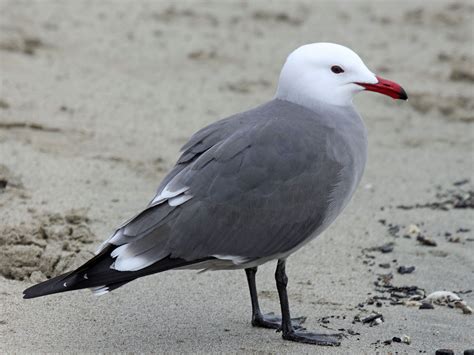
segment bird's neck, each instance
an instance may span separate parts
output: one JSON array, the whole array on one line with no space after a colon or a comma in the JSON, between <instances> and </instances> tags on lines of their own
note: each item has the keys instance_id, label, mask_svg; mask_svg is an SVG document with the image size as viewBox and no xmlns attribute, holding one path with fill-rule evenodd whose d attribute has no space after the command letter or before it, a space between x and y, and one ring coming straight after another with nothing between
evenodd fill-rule
<instances>
[{"instance_id":1,"label":"bird's neck","mask_svg":"<svg viewBox=\"0 0 474 355\"><path fill-rule=\"evenodd\" d=\"M349 107L353 108L353 93L346 88L334 89L324 89L319 86L315 86L313 81L300 77L300 80L295 80L286 77L282 73L275 96L275 98L291 102L312 110L318 109L323 106Z\"/></svg>"},{"instance_id":2,"label":"bird's neck","mask_svg":"<svg viewBox=\"0 0 474 355\"><path fill-rule=\"evenodd\" d=\"M351 99L343 104L336 104L322 100L318 99L315 95L306 95L302 93L297 93L280 89L279 87L273 99L277 99L289 102L306 108L313 111L318 112L326 110L336 110L343 109L356 110Z\"/></svg>"}]
</instances>

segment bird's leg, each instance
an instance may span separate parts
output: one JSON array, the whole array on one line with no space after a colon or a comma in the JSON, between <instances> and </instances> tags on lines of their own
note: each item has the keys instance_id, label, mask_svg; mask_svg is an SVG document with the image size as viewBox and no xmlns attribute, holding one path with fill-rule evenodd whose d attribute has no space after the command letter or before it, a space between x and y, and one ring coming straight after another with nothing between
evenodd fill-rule
<instances>
[{"instance_id":1,"label":"bird's leg","mask_svg":"<svg viewBox=\"0 0 474 355\"><path fill-rule=\"evenodd\" d=\"M339 334L321 334L309 332L299 329L294 328L291 321L290 314L287 292L287 284L288 280L285 269L286 263L285 258L277 261L278 262L275 274L276 283L279 295L282 314L282 322L281 326L283 339L298 342L320 345L333 346L339 346L341 335Z\"/></svg>"},{"instance_id":2,"label":"bird's leg","mask_svg":"<svg viewBox=\"0 0 474 355\"><path fill-rule=\"evenodd\" d=\"M251 322L254 327L259 327L275 329L281 329L281 317L276 316L274 313L262 314L259 306L258 297L256 286L255 276L257 272L257 267L245 269L249 287L251 299L252 311L252 320ZM306 319L306 317L301 317L297 318L294 318L290 321L295 329L304 329L301 325Z\"/></svg>"}]
</instances>

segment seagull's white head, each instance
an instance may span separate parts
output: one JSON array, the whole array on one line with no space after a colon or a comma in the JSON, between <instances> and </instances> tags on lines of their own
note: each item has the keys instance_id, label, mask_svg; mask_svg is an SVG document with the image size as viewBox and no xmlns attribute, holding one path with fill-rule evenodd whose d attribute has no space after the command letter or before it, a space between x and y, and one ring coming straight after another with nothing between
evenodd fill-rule
<instances>
[{"instance_id":1,"label":"seagull's white head","mask_svg":"<svg viewBox=\"0 0 474 355\"><path fill-rule=\"evenodd\" d=\"M352 104L353 96L360 91L367 90L378 92L399 99L407 100L407 94L400 85L377 76L369 70L359 56L351 50L343 46L331 43L314 43L299 47L289 55L282 69L276 94L276 98L285 100L308 107L323 103L340 106L347 106Z\"/></svg>"}]
</instances>

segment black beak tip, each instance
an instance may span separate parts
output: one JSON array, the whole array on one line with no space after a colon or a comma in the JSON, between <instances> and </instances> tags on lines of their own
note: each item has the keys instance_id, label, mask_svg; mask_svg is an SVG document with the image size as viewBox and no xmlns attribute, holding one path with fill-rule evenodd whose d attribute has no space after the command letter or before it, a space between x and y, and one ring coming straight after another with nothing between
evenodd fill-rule
<instances>
[{"instance_id":1,"label":"black beak tip","mask_svg":"<svg viewBox=\"0 0 474 355\"><path fill-rule=\"evenodd\" d=\"M399 94L399 99L403 100L407 100L408 98L408 96L406 92L402 87L401 90Z\"/></svg>"}]
</instances>

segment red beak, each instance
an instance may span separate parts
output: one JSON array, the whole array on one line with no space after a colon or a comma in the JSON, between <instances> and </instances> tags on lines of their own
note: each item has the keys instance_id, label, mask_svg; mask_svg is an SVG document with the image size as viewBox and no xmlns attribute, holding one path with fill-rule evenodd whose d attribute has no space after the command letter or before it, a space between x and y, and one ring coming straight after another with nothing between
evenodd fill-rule
<instances>
[{"instance_id":1,"label":"red beak","mask_svg":"<svg viewBox=\"0 0 474 355\"><path fill-rule=\"evenodd\" d=\"M398 84L394 82L384 79L378 76L376 76L378 83L374 84L360 83L355 83L365 88L366 90L371 91L377 92L391 97L395 99L407 100L408 98L407 94L403 88Z\"/></svg>"}]
</instances>

